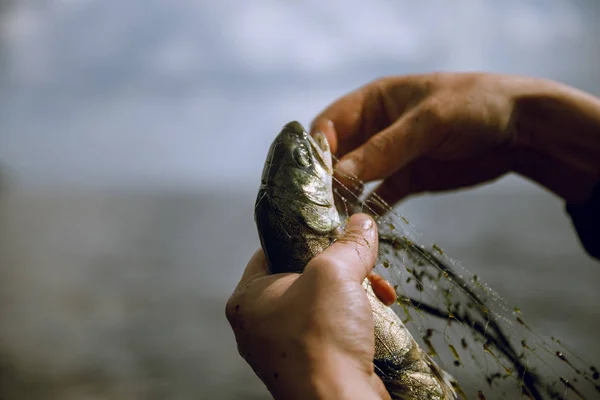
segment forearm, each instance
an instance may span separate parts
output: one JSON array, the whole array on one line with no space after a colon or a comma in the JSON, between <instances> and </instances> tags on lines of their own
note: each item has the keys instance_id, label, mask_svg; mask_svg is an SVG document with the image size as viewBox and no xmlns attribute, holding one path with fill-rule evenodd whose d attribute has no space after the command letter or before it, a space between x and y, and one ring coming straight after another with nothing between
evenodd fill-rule
<instances>
[{"instance_id":1,"label":"forearm","mask_svg":"<svg viewBox=\"0 0 600 400\"><path fill-rule=\"evenodd\" d=\"M523 78L517 79L512 83L515 96L515 110L514 126L517 137L515 170L519 173L543 185L565 199L569 203L584 203L589 199L594 186L600 179L600 99L568 86L556 82L538 79Z\"/></svg>"}]
</instances>

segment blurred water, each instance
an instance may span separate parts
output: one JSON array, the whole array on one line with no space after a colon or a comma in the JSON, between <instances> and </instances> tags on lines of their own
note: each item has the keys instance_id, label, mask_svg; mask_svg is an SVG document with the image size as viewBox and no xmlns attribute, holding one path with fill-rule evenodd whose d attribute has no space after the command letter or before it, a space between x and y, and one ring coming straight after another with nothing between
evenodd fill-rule
<instances>
[{"instance_id":1,"label":"blurred water","mask_svg":"<svg viewBox=\"0 0 600 400\"><path fill-rule=\"evenodd\" d=\"M307 123L323 106L347 91L381 75L436 70L489 70L546 76L600 94L598 63L600 3L589 1L430 1L321 2L149 0L57 1L24 0L0 3L0 168L9 188L0 191L0 399L117 399L268 398L266 391L237 354L235 342L224 317L224 304L258 242L252 218L255 191L269 143L282 124L294 118ZM583 253L559 200L524 181L511 176L490 187L438 197L425 196L403 203L401 210L425 234L503 295L509 304L519 304L530 323L549 336L558 336L593 362L600 360L597 342L600 266Z\"/></svg>"},{"instance_id":2,"label":"blurred water","mask_svg":"<svg viewBox=\"0 0 600 400\"><path fill-rule=\"evenodd\" d=\"M0 309L0 356L5 398L156 398L204 398L210 394L219 398L236 398L263 393L237 354L235 343L224 318L224 304L248 257L258 246L252 219L252 195L243 192L237 197L191 192L72 192L12 192L2 203L0 266L0 291L2 298ZM241 380L243 385L230 385Z\"/></svg>"},{"instance_id":3,"label":"blurred water","mask_svg":"<svg viewBox=\"0 0 600 400\"><path fill-rule=\"evenodd\" d=\"M30 399L131 398L268 398L262 386L237 354L235 342L224 317L224 304L258 242L252 218L253 192L207 193L190 191L49 192L41 191L14 191L2 200L0 227L0 294L0 366L3 378L0 398ZM528 189L504 193L481 188L473 192L411 200L399 209L423 232L499 292L510 305L520 305L529 323L546 335L558 337L590 361L600 360L597 338L600 267L583 253L558 200L540 190Z\"/></svg>"}]
</instances>

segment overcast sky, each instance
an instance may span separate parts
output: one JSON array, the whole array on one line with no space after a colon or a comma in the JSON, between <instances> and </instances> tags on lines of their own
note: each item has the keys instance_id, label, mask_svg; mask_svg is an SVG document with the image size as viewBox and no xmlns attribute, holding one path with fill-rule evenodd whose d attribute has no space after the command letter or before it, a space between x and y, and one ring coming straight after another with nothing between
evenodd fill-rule
<instances>
[{"instance_id":1,"label":"overcast sky","mask_svg":"<svg viewBox=\"0 0 600 400\"><path fill-rule=\"evenodd\" d=\"M156 0L20 0L7 8L0 20L0 160L21 183L57 183L116 184L179 183L207 186L214 183L256 185L269 143L282 125L294 118L305 124L325 105L347 91L381 75L438 70L487 70L537 75L557 79L599 94L600 3L562 0L526 1L465 0L420 2L397 0L362 1L272 0L234 1Z\"/></svg>"}]
</instances>

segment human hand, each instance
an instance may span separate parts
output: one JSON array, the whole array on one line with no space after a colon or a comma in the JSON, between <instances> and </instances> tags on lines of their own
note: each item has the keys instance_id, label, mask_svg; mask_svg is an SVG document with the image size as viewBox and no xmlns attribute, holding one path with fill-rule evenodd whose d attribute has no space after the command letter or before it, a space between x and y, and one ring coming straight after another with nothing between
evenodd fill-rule
<instances>
[{"instance_id":1,"label":"human hand","mask_svg":"<svg viewBox=\"0 0 600 400\"><path fill-rule=\"evenodd\" d=\"M370 274L376 260L378 248L376 225L369 216L357 214L351 217L342 236L326 250L310 261L302 274L289 273L269 275L264 254L261 249L254 254L226 307L226 315L236 337L239 352L275 397L290 399L334 398L389 399L389 395L374 371L374 330L372 312L365 290L361 284Z\"/></svg>"},{"instance_id":2,"label":"human hand","mask_svg":"<svg viewBox=\"0 0 600 400\"><path fill-rule=\"evenodd\" d=\"M339 172L355 175L364 182L385 179L375 192L391 205L408 195L428 191L448 190L473 185L492 180L513 169L514 155L513 150L519 138L514 127L515 102L511 91L518 83L519 78L507 76L481 73L438 73L432 74L392 77L377 80L358 89L337 100L321 113L313 122L312 132L319 130L325 133L334 153L341 159L336 168Z\"/></svg>"}]
</instances>

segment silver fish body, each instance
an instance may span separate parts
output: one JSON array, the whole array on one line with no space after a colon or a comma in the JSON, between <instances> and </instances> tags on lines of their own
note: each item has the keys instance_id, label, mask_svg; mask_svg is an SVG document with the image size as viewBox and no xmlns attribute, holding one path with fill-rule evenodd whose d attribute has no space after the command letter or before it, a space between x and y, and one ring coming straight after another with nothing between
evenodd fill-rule
<instances>
[{"instance_id":1,"label":"silver fish body","mask_svg":"<svg viewBox=\"0 0 600 400\"><path fill-rule=\"evenodd\" d=\"M335 205L332 186L333 174L331 153L325 136L319 133L313 138L304 129L300 123L293 121L284 126L271 145L264 168L255 207L255 220L261 242L271 273L292 272L301 272L310 260L329 246L341 232L341 221ZM364 280L363 284L372 309L375 333L375 368L393 399L398 400L428 399L435 400L445 400L457 398L449 376L421 349L395 312L380 301L374 293L368 280Z\"/></svg>"}]
</instances>

